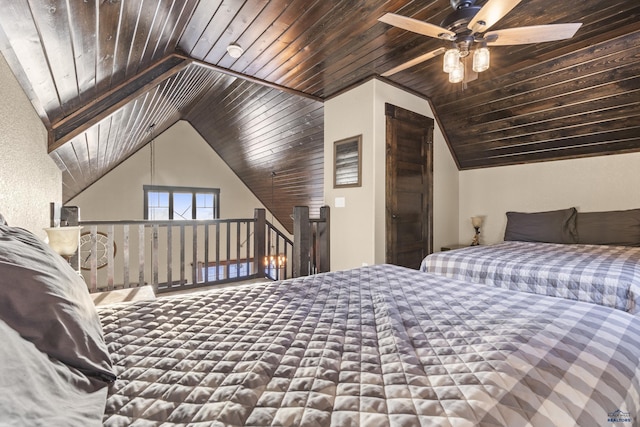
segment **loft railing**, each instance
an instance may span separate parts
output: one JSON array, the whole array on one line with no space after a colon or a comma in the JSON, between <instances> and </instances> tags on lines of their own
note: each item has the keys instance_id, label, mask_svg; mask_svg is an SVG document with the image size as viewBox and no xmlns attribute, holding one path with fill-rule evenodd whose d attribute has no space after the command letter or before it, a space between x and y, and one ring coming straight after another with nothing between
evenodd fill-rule
<instances>
[{"instance_id":1,"label":"loft railing","mask_svg":"<svg viewBox=\"0 0 640 427\"><path fill-rule=\"evenodd\" d=\"M276 280L328 270L328 251L326 256L319 256L319 247L328 249L328 240L325 245L318 239L321 232L328 239L328 230L317 232L317 224L328 224L328 208L322 208L327 219L309 220L307 207L307 220L302 216L294 220L294 229L299 229L310 238L296 238L299 244L316 246L298 252L310 255L302 261L296 260L295 237L293 241L265 219L265 209L255 209L254 218L184 221L78 221L83 227L83 240L88 242L82 247L77 259L90 292L96 292L150 285L158 292L165 292L260 278ZM306 262L307 267L299 271L295 267ZM100 268L101 259L107 263ZM299 221L306 221L306 225L299 225ZM326 264L321 270L317 267Z\"/></svg>"},{"instance_id":2,"label":"loft railing","mask_svg":"<svg viewBox=\"0 0 640 427\"><path fill-rule=\"evenodd\" d=\"M296 206L294 209L294 256L293 273L294 277L305 276L330 271L329 229L330 223L330 211L328 206L324 206L320 208L320 217L317 219L309 219L309 208L306 206Z\"/></svg>"}]
</instances>

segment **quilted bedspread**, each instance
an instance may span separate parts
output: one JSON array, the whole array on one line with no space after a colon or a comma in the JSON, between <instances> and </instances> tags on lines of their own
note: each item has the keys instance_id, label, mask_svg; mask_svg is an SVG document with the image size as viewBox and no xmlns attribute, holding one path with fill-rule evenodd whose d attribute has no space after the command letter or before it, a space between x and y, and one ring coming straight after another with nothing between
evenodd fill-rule
<instances>
[{"instance_id":1,"label":"quilted bedspread","mask_svg":"<svg viewBox=\"0 0 640 427\"><path fill-rule=\"evenodd\" d=\"M640 407L640 319L626 312L598 305L462 282L397 266L381 265L263 284L241 286L129 304L113 305L99 310L108 347L119 378L111 386L103 420L106 426L351 426L603 426L637 426Z\"/></svg>"},{"instance_id":2,"label":"quilted bedspread","mask_svg":"<svg viewBox=\"0 0 640 427\"><path fill-rule=\"evenodd\" d=\"M599 245L575 245L510 241L488 246L476 246L450 251L434 253L426 257L421 264L421 270L471 282L480 283L519 291L530 292L595 303L615 308L640 315L640 247L607 246Z\"/></svg>"}]
</instances>

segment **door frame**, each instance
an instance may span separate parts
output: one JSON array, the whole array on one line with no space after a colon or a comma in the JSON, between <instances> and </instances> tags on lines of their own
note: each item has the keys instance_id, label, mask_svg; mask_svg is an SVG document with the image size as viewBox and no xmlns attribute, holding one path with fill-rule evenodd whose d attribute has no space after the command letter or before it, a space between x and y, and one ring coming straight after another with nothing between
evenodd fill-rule
<instances>
[{"instance_id":1,"label":"door frame","mask_svg":"<svg viewBox=\"0 0 640 427\"><path fill-rule=\"evenodd\" d=\"M393 161L396 154L397 146L391 144L395 137L395 129L393 125L395 120L413 123L424 126L422 148L426 163L425 170L427 189L423 207L425 227L427 235L424 256L433 252L433 134L435 125L434 119L385 102L385 118L386 134L385 189L385 262L394 263L393 249L398 245L391 232L394 214L391 210L393 202L393 195L392 190L395 186L395 171Z\"/></svg>"}]
</instances>

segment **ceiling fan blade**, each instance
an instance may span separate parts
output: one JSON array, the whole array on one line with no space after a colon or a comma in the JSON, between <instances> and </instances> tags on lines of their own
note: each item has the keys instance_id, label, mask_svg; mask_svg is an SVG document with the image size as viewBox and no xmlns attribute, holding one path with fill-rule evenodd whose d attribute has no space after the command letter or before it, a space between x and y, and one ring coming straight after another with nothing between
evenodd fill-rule
<instances>
[{"instance_id":1,"label":"ceiling fan blade","mask_svg":"<svg viewBox=\"0 0 640 427\"><path fill-rule=\"evenodd\" d=\"M378 19L378 20L387 24L430 37L439 38L447 40L451 40L455 39L456 34L453 32L439 26L412 18L391 13L387 13Z\"/></svg>"},{"instance_id":2,"label":"ceiling fan blade","mask_svg":"<svg viewBox=\"0 0 640 427\"><path fill-rule=\"evenodd\" d=\"M537 43L561 40L567 39L573 37L582 24L580 23L567 23L563 24L555 24L521 27L487 32L484 37L488 45L495 46L515 45Z\"/></svg>"},{"instance_id":3,"label":"ceiling fan blade","mask_svg":"<svg viewBox=\"0 0 640 427\"><path fill-rule=\"evenodd\" d=\"M486 4L482 7L469 23L467 27L473 34L487 31L492 26L519 4L522 0L488 0Z\"/></svg>"},{"instance_id":4,"label":"ceiling fan blade","mask_svg":"<svg viewBox=\"0 0 640 427\"><path fill-rule=\"evenodd\" d=\"M389 70L381 74L381 76L386 77L390 76L396 73L411 67L428 60L434 57L443 53L446 49L442 47L430 52L429 52L411 60Z\"/></svg>"}]
</instances>

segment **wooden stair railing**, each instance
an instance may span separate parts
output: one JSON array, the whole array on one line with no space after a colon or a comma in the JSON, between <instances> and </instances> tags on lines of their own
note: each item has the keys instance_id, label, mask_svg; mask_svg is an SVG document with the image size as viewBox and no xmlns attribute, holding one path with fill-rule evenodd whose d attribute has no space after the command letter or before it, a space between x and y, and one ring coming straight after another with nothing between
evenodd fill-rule
<instances>
[{"instance_id":1,"label":"wooden stair railing","mask_svg":"<svg viewBox=\"0 0 640 427\"><path fill-rule=\"evenodd\" d=\"M324 206L320 208L320 217L317 219L309 219L309 208L306 206L296 206L294 209L294 243L293 276L298 277L330 271L330 210L328 206Z\"/></svg>"},{"instance_id":2,"label":"wooden stair railing","mask_svg":"<svg viewBox=\"0 0 640 427\"><path fill-rule=\"evenodd\" d=\"M319 219L309 219L308 207L295 207L294 212L294 241L266 220L265 209L255 209L253 218L182 221L78 221L74 224L83 226L83 233L92 241L91 252L76 256L76 261L84 265L82 272L90 292L97 292L151 285L157 293L253 279L267 278L277 280L329 271L329 207L322 207ZM107 262L105 268L98 267L95 241L100 233L111 249L106 251ZM76 209L78 219L80 211Z\"/></svg>"}]
</instances>

